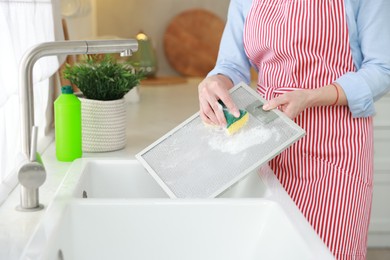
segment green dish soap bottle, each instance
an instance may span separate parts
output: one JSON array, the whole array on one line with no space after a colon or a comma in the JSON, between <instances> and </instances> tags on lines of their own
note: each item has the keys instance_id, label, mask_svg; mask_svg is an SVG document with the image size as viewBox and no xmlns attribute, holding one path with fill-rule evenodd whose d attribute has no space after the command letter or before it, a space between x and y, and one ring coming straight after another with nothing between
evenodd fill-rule
<instances>
[{"instance_id":1,"label":"green dish soap bottle","mask_svg":"<svg viewBox=\"0 0 390 260\"><path fill-rule=\"evenodd\" d=\"M65 162L70 162L82 156L82 141L81 118L81 103L77 96L74 94L71 86L63 86L61 89L61 95L54 101L55 121L55 138L56 154L57 160Z\"/></svg>"}]
</instances>

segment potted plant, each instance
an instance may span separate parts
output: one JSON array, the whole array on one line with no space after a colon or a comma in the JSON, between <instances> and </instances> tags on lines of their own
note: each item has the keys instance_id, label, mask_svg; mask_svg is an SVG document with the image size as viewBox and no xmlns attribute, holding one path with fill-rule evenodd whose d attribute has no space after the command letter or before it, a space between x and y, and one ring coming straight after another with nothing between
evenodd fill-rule
<instances>
[{"instance_id":1,"label":"potted plant","mask_svg":"<svg viewBox=\"0 0 390 260\"><path fill-rule=\"evenodd\" d=\"M98 56L100 55L86 55L84 60L72 65L66 64L63 77L79 88L82 93L81 99L82 115L82 146L84 152L104 152L118 150L124 148L126 141L126 103L124 97L130 90L139 85L140 81L143 77L141 73L134 70L130 64L118 61L110 55Z\"/></svg>"}]
</instances>

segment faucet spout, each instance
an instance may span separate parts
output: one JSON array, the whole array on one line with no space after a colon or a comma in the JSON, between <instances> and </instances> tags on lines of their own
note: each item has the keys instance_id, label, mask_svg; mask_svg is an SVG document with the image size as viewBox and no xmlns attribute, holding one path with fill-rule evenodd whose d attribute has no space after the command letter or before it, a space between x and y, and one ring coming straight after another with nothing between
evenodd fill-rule
<instances>
[{"instance_id":1,"label":"faucet spout","mask_svg":"<svg viewBox=\"0 0 390 260\"><path fill-rule=\"evenodd\" d=\"M32 142L31 131L34 126L34 106L33 83L33 68L36 61L45 56L62 55L88 54L109 53L122 53L127 56L138 50L138 42L134 39L127 39L123 40L106 40L84 41L65 41L47 42L36 45L27 51L21 60L19 69L19 73L21 116L21 135L22 151L26 158L35 158L35 155L31 155L31 146ZM21 187L21 203L20 208L23 210L35 210L40 207L38 198L23 198L24 195L38 197L38 188L35 190L28 186L28 193L24 184L20 181ZM40 168L34 164L34 167L21 167L23 175L19 169L19 176L31 175L30 178L34 178L33 174L29 173L39 168L38 172L44 171L44 167ZM25 201L33 202L26 205Z\"/></svg>"}]
</instances>

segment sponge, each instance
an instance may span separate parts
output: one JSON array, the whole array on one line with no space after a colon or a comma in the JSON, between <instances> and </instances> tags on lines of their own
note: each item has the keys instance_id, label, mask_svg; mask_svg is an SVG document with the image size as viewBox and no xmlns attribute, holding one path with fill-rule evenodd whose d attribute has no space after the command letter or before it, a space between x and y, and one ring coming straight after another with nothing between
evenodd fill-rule
<instances>
[{"instance_id":1,"label":"sponge","mask_svg":"<svg viewBox=\"0 0 390 260\"><path fill-rule=\"evenodd\" d=\"M249 118L249 115L247 111L240 109L239 110L240 114L237 118L230 113L227 108L223 103L223 102L219 100L220 105L221 104L227 124L226 127L226 131L228 135L232 135L239 131L247 122Z\"/></svg>"}]
</instances>

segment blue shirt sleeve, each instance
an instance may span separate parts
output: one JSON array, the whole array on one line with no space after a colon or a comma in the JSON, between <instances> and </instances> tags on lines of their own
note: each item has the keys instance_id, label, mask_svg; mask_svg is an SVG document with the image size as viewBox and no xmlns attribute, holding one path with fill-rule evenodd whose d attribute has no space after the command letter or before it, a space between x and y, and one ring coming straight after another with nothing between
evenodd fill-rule
<instances>
[{"instance_id":1,"label":"blue shirt sleeve","mask_svg":"<svg viewBox=\"0 0 390 260\"><path fill-rule=\"evenodd\" d=\"M346 0L346 8L348 25L351 47L353 58L357 71L347 73L336 80L343 89L347 97L349 107L354 117L365 117L374 115L375 111L374 102L387 93L390 89L390 0Z\"/></svg>"},{"instance_id":2,"label":"blue shirt sleeve","mask_svg":"<svg viewBox=\"0 0 390 260\"><path fill-rule=\"evenodd\" d=\"M250 80L250 64L245 53L243 41L243 30L247 11L248 11L249 4L244 5L243 2L248 2L241 0L231 0L228 13L226 25L222 37L218 57L215 68L207 75L209 76L219 74L223 74L229 77L235 85L242 81L249 84Z\"/></svg>"}]
</instances>

